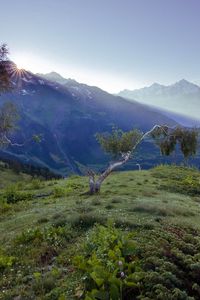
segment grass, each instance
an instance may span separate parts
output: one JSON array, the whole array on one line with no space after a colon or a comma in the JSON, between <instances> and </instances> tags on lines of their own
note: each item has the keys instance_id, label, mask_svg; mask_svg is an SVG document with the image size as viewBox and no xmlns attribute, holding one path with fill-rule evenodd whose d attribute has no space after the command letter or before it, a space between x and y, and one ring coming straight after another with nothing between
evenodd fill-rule
<instances>
[{"instance_id":1,"label":"grass","mask_svg":"<svg viewBox=\"0 0 200 300\"><path fill-rule=\"evenodd\" d=\"M175 226L192 228L200 231L200 194L199 190L200 174L198 170L172 166L160 166L148 171L139 171L117 172L110 175L104 183L100 194L92 196L82 194L87 191L88 178L76 176L62 180L40 181L38 179L32 180L30 176L14 174L11 170L1 170L0 184L1 188L0 199L0 256L1 250L4 263L4 277L0 281L1 286L0 293L0 299L14 299L19 296L23 299L74 299L75 289L80 283L80 275L73 265L73 255L78 253L88 231L93 227L95 223L106 224L108 220L112 220L116 225L124 230L140 230L142 235L142 230L153 230L169 226ZM8 182L13 185L18 193L31 193L32 197L28 200L7 204L3 198L5 191L10 188ZM15 258L10 267L5 255ZM20 237L22 242L16 244L16 240ZM180 188L184 185L184 189Z\"/></svg>"}]
</instances>

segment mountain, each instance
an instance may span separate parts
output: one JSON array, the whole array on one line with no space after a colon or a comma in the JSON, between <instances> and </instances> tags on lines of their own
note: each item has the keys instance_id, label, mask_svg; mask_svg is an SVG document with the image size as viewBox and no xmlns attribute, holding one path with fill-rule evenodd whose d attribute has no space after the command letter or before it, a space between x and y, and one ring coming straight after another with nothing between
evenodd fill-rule
<instances>
[{"instance_id":1,"label":"mountain","mask_svg":"<svg viewBox=\"0 0 200 300\"><path fill-rule=\"evenodd\" d=\"M44 78L45 79L55 82L59 83L60 84L66 84L71 82L72 83L76 83L76 81L72 79L67 79L63 77L58 73L54 71L52 71L52 72L44 74L40 73L35 74L37 75Z\"/></svg>"},{"instance_id":2,"label":"mountain","mask_svg":"<svg viewBox=\"0 0 200 300\"><path fill-rule=\"evenodd\" d=\"M18 106L21 117L19 125L20 130L16 131L12 137L16 141L21 142L30 140L30 136L34 134L42 134L42 140L40 144L32 142L27 143L22 147L10 147L1 151L1 153L16 157L26 163L34 163L58 172L62 174L67 174L81 171L83 166L87 165L96 167L101 166L109 159L104 155L95 139L95 132L111 131L113 124L124 130L128 130L134 127L144 130L151 128L155 124L166 124L173 126L176 122L160 113L154 111L150 108L135 101L131 102L120 97L112 95L98 88L79 83L73 80L69 80L62 85L54 81L48 80L41 76L33 74L24 70L21 71L17 70L15 65L11 64L10 69L13 88L12 92L0 95L0 104L8 100L13 101ZM143 164L156 163L155 148L147 142L150 149L143 159Z\"/></svg>"},{"instance_id":3,"label":"mountain","mask_svg":"<svg viewBox=\"0 0 200 300\"><path fill-rule=\"evenodd\" d=\"M199 86L188 81L183 79L174 84L167 86L155 83L148 87L145 87L141 89L132 90L125 90L121 91L118 95L132 100L136 100L140 102L167 110L176 113L181 114L194 119L194 124L198 123L200 119L200 88Z\"/></svg>"}]
</instances>

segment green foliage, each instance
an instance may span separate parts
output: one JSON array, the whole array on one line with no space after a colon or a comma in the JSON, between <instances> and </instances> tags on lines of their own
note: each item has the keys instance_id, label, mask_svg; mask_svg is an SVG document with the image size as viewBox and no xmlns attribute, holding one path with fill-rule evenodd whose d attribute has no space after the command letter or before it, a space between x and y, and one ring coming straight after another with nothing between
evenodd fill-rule
<instances>
[{"instance_id":1,"label":"green foliage","mask_svg":"<svg viewBox=\"0 0 200 300\"><path fill-rule=\"evenodd\" d=\"M83 250L84 254L76 257L75 259L75 263L78 268L84 272L84 299L112 299L114 300L123 299L124 289L131 290L133 294L137 292L140 286L139 282L143 277L143 273L141 272L141 268L136 252L135 243L128 234L124 234L119 230L115 229L111 224L107 227L97 225L89 234Z\"/></svg>"},{"instance_id":2,"label":"green foliage","mask_svg":"<svg viewBox=\"0 0 200 300\"><path fill-rule=\"evenodd\" d=\"M107 220L107 218L106 217L102 215L98 215L93 213L89 213L85 212L87 213L81 213L68 219L68 221L71 225L74 228L78 228L82 230L87 230L92 227L96 224L105 224Z\"/></svg>"},{"instance_id":3,"label":"green foliage","mask_svg":"<svg viewBox=\"0 0 200 300\"><path fill-rule=\"evenodd\" d=\"M6 63L8 60L8 56L9 52L8 47L6 44L2 44L1 46L0 44L0 92L6 92L10 90L11 88L11 84L10 77L8 71L6 67Z\"/></svg>"},{"instance_id":4,"label":"green foliage","mask_svg":"<svg viewBox=\"0 0 200 300\"><path fill-rule=\"evenodd\" d=\"M16 260L15 257L6 255L2 252L0 250L0 273L4 271L5 269L10 268L11 268Z\"/></svg>"},{"instance_id":5,"label":"green foliage","mask_svg":"<svg viewBox=\"0 0 200 300\"><path fill-rule=\"evenodd\" d=\"M188 129L180 127L177 127L173 129L171 129L166 126L162 126L162 127L155 129L151 134L152 137L160 148L162 155L166 155L168 156L175 151L177 145L179 145L181 151L185 158L187 158L196 154L198 146L198 139L199 131L196 129Z\"/></svg>"},{"instance_id":6,"label":"green foliage","mask_svg":"<svg viewBox=\"0 0 200 300\"><path fill-rule=\"evenodd\" d=\"M36 178L32 179L32 180L30 184L30 189L41 189L43 187L43 183L39 178Z\"/></svg>"},{"instance_id":7,"label":"green foliage","mask_svg":"<svg viewBox=\"0 0 200 300\"><path fill-rule=\"evenodd\" d=\"M9 205L10 204L15 203L21 201L27 200L31 200L33 196L31 193L24 192L20 191L18 191L16 186L14 185L12 185L8 187L7 188L3 194L3 197Z\"/></svg>"},{"instance_id":8,"label":"green foliage","mask_svg":"<svg viewBox=\"0 0 200 300\"><path fill-rule=\"evenodd\" d=\"M200 195L200 174L198 170L192 168L188 168L175 166L172 167L168 166L161 166L154 168L152 171L153 176L160 178L165 178L166 180L161 184L159 188L167 190L171 192L175 192L188 195L195 196Z\"/></svg>"},{"instance_id":9,"label":"green foliage","mask_svg":"<svg viewBox=\"0 0 200 300\"><path fill-rule=\"evenodd\" d=\"M45 242L50 245L56 247L60 247L62 246L73 237L73 233L70 227L66 225L63 227L46 226L44 230L38 229L40 228L28 229L27 230L23 232L15 238L15 244L18 245L26 245L31 244L38 245L43 242Z\"/></svg>"},{"instance_id":10,"label":"green foliage","mask_svg":"<svg viewBox=\"0 0 200 300\"><path fill-rule=\"evenodd\" d=\"M142 134L139 130L135 129L127 132L124 132L120 129L113 127L112 132L110 133L103 133L105 134L98 133L96 134L96 138L99 143L105 152L106 152L110 154L115 157L121 155L122 153L126 153L133 150L134 146L139 142L142 136Z\"/></svg>"},{"instance_id":11,"label":"green foliage","mask_svg":"<svg viewBox=\"0 0 200 300\"><path fill-rule=\"evenodd\" d=\"M144 231L126 234L120 231L111 226L106 227L100 226L96 226L89 234L83 250L83 254L76 257L75 262L76 266L83 272L83 279L82 292L85 300L105 299L122 300L145 299L183 299L187 300L191 299L199 299L200 295L200 283L199 279L200 271L200 234L196 232L175 227L170 226L163 229L151 231L151 235Z\"/></svg>"},{"instance_id":12,"label":"green foliage","mask_svg":"<svg viewBox=\"0 0 200 300\"><path fill-rule=\"evenodd\" d=\"M3 197L8 181L16 182L14 186L17 193L36 188L36 191L31 190L32 195L37 195L40 181L34 180L33 187L31 178L22 177L21 172L18 176L2 171L1 182L0 209L2 213L0 217L0 238L2 246L3 264L0 280L0 298L5 300L18 298L25 299L64 300L86 299L99 299L112 294L112 298L118 297L124 300L145 299L167 299L172 300L189 299L200 299L199 260L200 223L198 216L200 212L198 194L189 198L186 192L180 194L173 190L162 191L162 185L173 186L183 181L187 191L192 185L196 188L194 182L200 179L199 170L190 168L164 165L148 171L115 172L110 176L109 183L103 187L101 195L89 197L81 194L87 183L87 177L73 177L62 180L50 181L41 181L41 197L9 205ZM70 187L70 192L56 201L51 192L55 186L63 188L66 192ZM75 268L73 261L75 255L83 257L83 262L90 266L86 271L80 269L78 260ZM132 255L128 255L123 251L127 248L126 242L132 246ZM104 227L95 224L105 225L110 218L114 219L115 228L111 225ZM105 281L109 273L115 281ZM10 266L9 257L15 258ZM101 280L105 280L103 284L98 286ZM125 276L121 278L121 271ZM122 264L118 264L121 258Z\"/></svg>"},{"instance_id":13,"label":"green foliage","mask_svg":"<svg viewBox=\"0 0 200 300\"><path fill-rule=\"evenodd\" d=\"M34 134L32 137L33 141L36 143L40 143L42 140L42 135L40 134Z\"/></svg>"},{"instance_id":14,"label":"green foliage","mask_svg":"<svg viewBox=\"0 0 200 300\"><path fill-rule=\"evenodd\" d=\"M160 188L169 190L170 191L176 192L189 195L194 196L200 195L200 178L196 178L195 176L188 175L188 176L179 181L175 180L169 185L169 183L167 184L162 184Z\"/></svg>"},{"instance_id":15,"label":"green foliage","mask_svg":"<svg viewBox=\"0 0 200 300\"><path fill-rule=\"evenodd\" d=\"M6 213L6 212L11 210L12 208L12 206L6 202L6 200L2 198L0 198L0 214L2 214Z\"/></svg>"},{"instance_id":16,"label":"green foliage","mask_svg":"<svg viewBox=\"0 0 200 300\"><path fill-rule=\"evenodd\" d=\"M57 186L53 188L53 197L56 198L62 197L66 195L66 190L64 188Z\"/></svg>"},{"instance_id":17,"label":"green foliage","mask_svg":"<svg viewBox=\"0 0 200 300\"><path fill-rule=\"evenodd\" d=\"M33 284L32 286L35 293L35 295L44 295L48 293L55 288L56 283L55 282L56 276L53 276L52 272L46 273L48 274L43 274L39 272L36 272L33 274L34 278Z\"/></svg>"},{"instance_id":18,"label":"green foliage","mask_svg":"<svg viewBox=\"0 0 200 300\"><path fill-rule=\"evenodd\" d=\"M0 145L4 146L5 145L9 144L8 140L4 137L9 133L16 128L16 123L19 118L19 117L16 106L11 102L5 102L0 109Z\"/></svg>"}]
</instances>

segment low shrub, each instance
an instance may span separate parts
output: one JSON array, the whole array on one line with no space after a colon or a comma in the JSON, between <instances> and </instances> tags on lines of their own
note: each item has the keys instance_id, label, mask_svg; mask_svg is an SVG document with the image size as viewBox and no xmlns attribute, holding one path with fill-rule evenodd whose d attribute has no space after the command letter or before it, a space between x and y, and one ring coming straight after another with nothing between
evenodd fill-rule
<instances>
[{"instance_id":1,"label":"low shrub","mask_svg":"<svg viewBox=\"0 0 200 300\"><path fill-rule=\"evenodd\" d=\"M38 228L31 229L27 229L27 230L23 232L15 238L15 245L38 245L42 243L40 242L45 242L51 246L57 247L61 247L65 245L66 243L70 241L74 234L72 229L71 228L71 227L67 225L63 227L59 226L58 227L52 226L47 226L42 230Z\"/></svg>"},{"instance_id":2,"label":"low shrub","mask_svg":"<svg viewBox=\"0 0 200 300\"><path fill-rule=\"evenodd\" d=\"M57 186L53 188L53 197L56 198L62 197L66 195L66 190L64 188Z\"/></svg>"},{"instance_id":3,"label":"low shrub","mask_svg":"<svg viewBox=\"0 0 200 300\"><path fill-rule=\"evenodd\" d=\"M3 198L5 199L8 204L11 203L15 203L21 201L27 200L31 200L33 197L33 195L31 193L19 191L17 190L16 186L13 185L8 187L3 194Z\"/></svg>"},{"instance_id":4,"label":"low shrub","mask_svg":"<svg viewBox=\"0 0 200 300\"><path fill-rule=\"evenodd\" d=\"M1 252L0 253L0 272L3 272L5 269L10 268L11 268L16 260L17 259L13 256L10 256L6 255Z\"/></svg>"},{"instance_id":5,"label":"low shrub","mask_svg":"<svg viewBox=\"0 0 200 300\"><path fill-rule=\"evenodd\" d=\"M5 199L0 199L0 214L3 214L12 209L12 205L8 204Z\"/></svg>"},{"instance_id":6,"label":"low shrub","mask_svg":"<svg viewBox=\"0 0 200 300\"><path fill-rule=\"evenodd\" d=\"M30 189L41 189L43 187L43 183L40 179L36 178L32 179L32 180L30 184Z\"/></svg>"}]
</instances>

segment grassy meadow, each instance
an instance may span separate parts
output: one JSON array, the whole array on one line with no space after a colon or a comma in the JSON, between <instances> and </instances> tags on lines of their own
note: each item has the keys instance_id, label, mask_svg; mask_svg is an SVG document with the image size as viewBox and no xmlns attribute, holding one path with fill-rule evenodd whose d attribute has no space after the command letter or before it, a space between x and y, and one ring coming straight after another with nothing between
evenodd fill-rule
<instances>
[{"instance_id":1,"label":"grassy meadow","mask_svg":"<svg viewBox=\"0 0 200 300\"><path fill-rule=\"evenodd\" d=\"M200 173L197 169L173 166L160 166L147 171L138 171L116 172L110 175L104 183L100 194L92 196L83 194L88 188L88 177L73 176L67 179L46 181L23 174L16 175L11 171L1 167L0 220L0 299L47 299L51 300L80 299L114 299L200 299Z\"/></svg>"}]
</instances>

